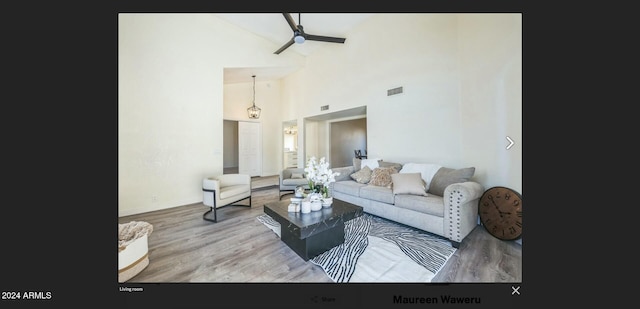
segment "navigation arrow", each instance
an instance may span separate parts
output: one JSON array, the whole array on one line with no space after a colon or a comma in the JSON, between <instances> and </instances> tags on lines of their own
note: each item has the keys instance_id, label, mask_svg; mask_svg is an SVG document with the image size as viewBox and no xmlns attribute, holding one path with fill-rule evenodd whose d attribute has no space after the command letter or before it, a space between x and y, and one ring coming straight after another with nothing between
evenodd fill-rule
<instances>
[{"instance_id":1,"label":"navigation arrow","mask_svg":"<svg viewBox=\"0 0 640 309\"><path fill-rule=\"evenodd\" d=\"M514 142L509 136L506 136L506 139L509 141L509 145L506 146L507 151L508 150L513 146Z\"/></svg>"}]
</instances>

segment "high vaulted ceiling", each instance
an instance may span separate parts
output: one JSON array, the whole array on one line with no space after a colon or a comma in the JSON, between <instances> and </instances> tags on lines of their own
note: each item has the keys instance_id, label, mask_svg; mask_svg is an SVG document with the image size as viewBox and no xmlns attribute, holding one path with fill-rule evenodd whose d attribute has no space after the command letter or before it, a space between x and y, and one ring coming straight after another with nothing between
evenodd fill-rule
<instances>
[{"instance_id":1,"label":"high vaulted ceiling","mask_svg":"<svg viewBox=\"0 0 640 309\"><path fill-rule=\"evenodd\" d=\"M266 39L274 43L273 53L290 40L293 36L293 32L282 13L216 13L215 16ZM295 22L303 26L305 33L322 36L340 37L349 39L349 32L359 24L375 14L335 13L290 13ZM225 71L224 83L251 82L254 73L257 81L279 79L298 69L293 67L284 68L230 68ZM297 53L303 56L307 56L329 44L341 44L335 43L312 41L308 40L301 44L293 44L281 53Z\"/></svg>"},{"instance_id":2,"label":"high vaulted ceiling","mask_svg":"<svg viewBox=\"0 0 640 309\"><path fill-rule=\"evenodd\" d=\"M293 37L293 32L282 13L223 13L214 15L264 38L272 42L277 46L274 52ZM341 37L347 38L348 32L360 23L374 14L331 13L289 13L296 23L302 25L306 33L315 35ZM326 44L338 44L332 43L312 41L308 41L302 44L295 44L286 49L284 52L296 52L304 56L309 55Z\"/></svg>"}]
</instances>

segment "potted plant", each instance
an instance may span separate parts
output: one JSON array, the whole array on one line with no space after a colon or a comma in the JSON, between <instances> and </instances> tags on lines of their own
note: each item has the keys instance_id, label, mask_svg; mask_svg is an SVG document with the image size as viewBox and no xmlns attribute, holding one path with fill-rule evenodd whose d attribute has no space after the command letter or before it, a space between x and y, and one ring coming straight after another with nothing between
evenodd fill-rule
<instances>
[{"instance_id":1,"label":"potted plant","mask_svg":"<svg viewBox=\"0 0 640 309\"><path fill-rule=\"evenodd\" d=\"M341 174L334 172L329 168L329 164L323 156L319 161L313 155L307 162L305 169L309 186L311 192L310 196L314 195L314 200L321 200L320 202L323 206L327 207L331 205L332 199L329 195L329 187L330 183L335 182L335 177Z\"/></svg>"}]
</instances>

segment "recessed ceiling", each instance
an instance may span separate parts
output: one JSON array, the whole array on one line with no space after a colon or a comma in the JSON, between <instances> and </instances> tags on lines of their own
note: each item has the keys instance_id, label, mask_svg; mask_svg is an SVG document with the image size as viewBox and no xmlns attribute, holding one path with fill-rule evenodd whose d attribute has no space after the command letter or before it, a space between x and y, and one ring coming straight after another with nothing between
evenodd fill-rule
<instances>
[{"instance_id":1,"label":"recessed ceiling","mask_svg":"<svg viewBox=\"0 0 640 309\"><path fill-rule=\"evenodd\" d=\"M266 39L274 44L273 53L290 40L293 36L293 32L282 13L216 13L215 16ZM345 45L349 40L349 32L360 23L376 14L332 13L298 13L290 13L296 24L301 24L307 34L323 36L341 37L346 38ZM280 79L296 71L299 68L288 67L284 68L233 68L225 69L224 84L232 83L251 82L255 73L257 81L264 80ZM294 44L283 51L280 55L287 53L297 53L303 56L308 56L329 44L341 44L337 43L310 41L309 40L301 44Z\"/></svg>"}]
</instances>

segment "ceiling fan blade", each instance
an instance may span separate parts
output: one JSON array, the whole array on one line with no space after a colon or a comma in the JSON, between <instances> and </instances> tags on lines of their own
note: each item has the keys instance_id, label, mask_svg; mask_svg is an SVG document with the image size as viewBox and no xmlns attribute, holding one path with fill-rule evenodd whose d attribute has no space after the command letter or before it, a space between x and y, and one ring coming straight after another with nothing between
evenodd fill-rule
<instances>
[{"instance_id":1,"label":"ceiling fan blade","mask_svg":"<svg viewBox=\"0 0 640 309\"><path fill-rule=\"evenodd\" d=\"M294 43L294 39L292 38L291 40L286 43L279 49L275 52L273 53L275 54L279 54L290 46Z\"/></svg>"},{"instance_id":2,"label":"ceiling fan blade","mask_svg":"<svg viewBox=\"0 0 640 309\"><path fill-rule=\"evenodd\" d=\"M299 30L294 20L289 13L283 13L283 15L287 21L293 31Z\"/></svg>"},{"instance_id":3,"label":"ceiling fan blade","mask_svg":"<svg viewBox=\"0 0 640 309\"><path fill-rule=\"evenodd\" d=\"M327 42L340 43L344 43L346 39L344 38L331 37L314 35L309 34L305 34L305 36L306 40L319 41Z\"/></svg>"}]
</instances>

